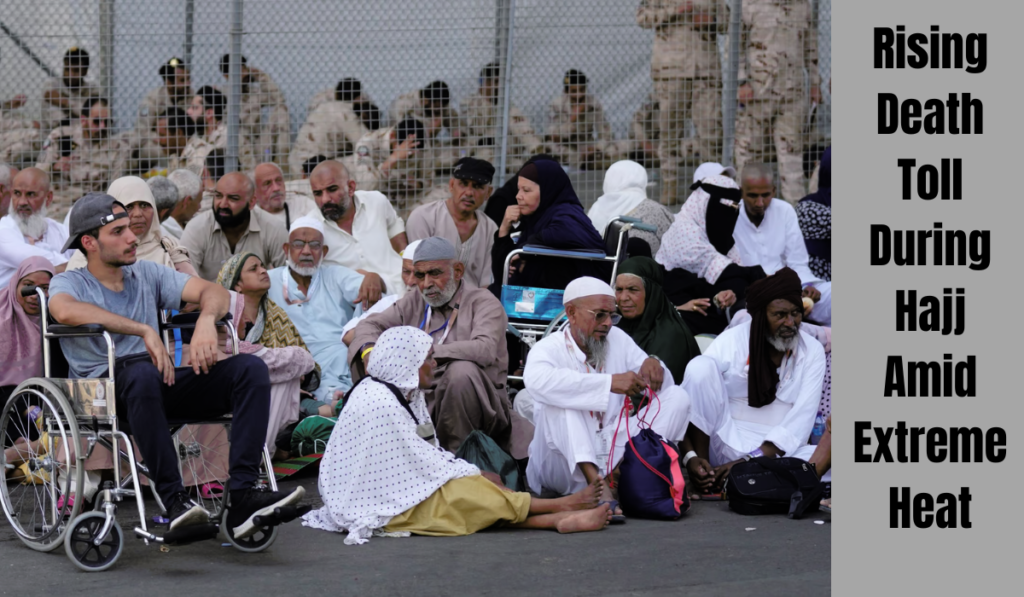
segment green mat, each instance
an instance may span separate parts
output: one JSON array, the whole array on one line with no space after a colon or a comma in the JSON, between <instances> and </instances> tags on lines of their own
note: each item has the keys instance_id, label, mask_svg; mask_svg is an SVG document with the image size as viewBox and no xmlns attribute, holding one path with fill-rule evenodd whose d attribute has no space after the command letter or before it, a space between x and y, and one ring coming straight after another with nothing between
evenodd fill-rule
<instances>
[{"instance_id":1,"label":"green mat","mask_svg":"<svg viewBox=\"0 0 1024 597\"><path fill-rule=\"evenodd\" d=\"M275 478L278 480L291 476L311 465L317 462L322 458L323 454L313 454L306 456L294 458L282 462L274 463L273 467Z\"/></svg>"}]
</instances>

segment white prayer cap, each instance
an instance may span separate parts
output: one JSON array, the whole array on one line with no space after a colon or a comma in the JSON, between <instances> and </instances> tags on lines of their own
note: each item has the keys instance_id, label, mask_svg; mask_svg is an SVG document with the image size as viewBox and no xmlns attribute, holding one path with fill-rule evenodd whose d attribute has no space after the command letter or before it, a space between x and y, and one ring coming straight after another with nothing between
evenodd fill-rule
<instances>
[{"instance_id":1,"label":"white prayer cap","mask_svg":"<svg viewBox=\"0 0 1024 597\"><path fill-rule=\"evenodd\" d=\"M569 283L565 290L563 298L563 305L568 305L571 301L581 298L591 296L609 296L614 298L615 294L610 285L603 281L593 277L585 276L576 279Z\"/></svg>"},{"instance_id":2,"label":"white prayer cap","mask_svg":"<svg viewBox=\"0 0 1024 597\"><path fill-rule=\"evenodd\" d=\"M289 230L289 233L301 228L308 228L316 230L323 235L325 230L322 222L310 216L304 216L293 221Z\"/></svg>"},{"instance_id":3,"label":"white prayer cap","mask_svg":"<svg viewBox=\"0 0 1024 597\"><path fill-rule=\"evenodd\" d=\"M410 261L414 259L414 253L416 249L420 244L423 240L417 240L409 243L401 254L402 260L410 260Z\"/></svg>"},{"instance_id":4,"label":"white prayer cap","mask_svg":"<svg viewBox=\"0 0 1024 597\"><path fill-rule=\"evenodd\" d=\"M707 162L700 165L694 172L693 181L695 183L709 176L725 174L731 178L735 178L737 173L735 169L731 166L727 167L715 162Z\"/></svg>"}]
</instances>

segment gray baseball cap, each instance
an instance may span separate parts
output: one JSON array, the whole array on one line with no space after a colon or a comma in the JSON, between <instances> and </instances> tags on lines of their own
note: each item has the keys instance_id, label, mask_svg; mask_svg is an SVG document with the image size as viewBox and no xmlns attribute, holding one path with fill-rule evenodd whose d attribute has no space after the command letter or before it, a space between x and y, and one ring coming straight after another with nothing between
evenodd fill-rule
<instances>
[{"instance_id":1,"label":"gray baseball cap","mask_svg":"<svg viewBox=\"0 0 1024 597\"><path fill-rule=\"evenodd\" d=\"M112 208L116 205L124 208L124 205L112 196L104 193L90 193L79 199L72 207L69 222L69 237L63 248L62 252L75 248L81 248L78 241L82 235L119 219L128 217L127 211L114 214Z\"/></svg>"}]
</instances>

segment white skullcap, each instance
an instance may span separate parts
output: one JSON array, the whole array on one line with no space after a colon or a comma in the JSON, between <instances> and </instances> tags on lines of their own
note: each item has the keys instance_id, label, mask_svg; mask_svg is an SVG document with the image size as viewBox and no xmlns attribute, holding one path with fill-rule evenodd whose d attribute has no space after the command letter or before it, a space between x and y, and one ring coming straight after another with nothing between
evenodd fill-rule
<instances>
[{"instance_id":1,"label":"white skullcap","mask_svg":"<svg viewBox=\"0 0 1024 597\"><path fill-rule=\"evenodd\" d=\"M603 281L592 277L580 277L569 283L565 290L563 298L563 306L576 299L591 296L607 296L615 298L615 294L610 285Z\"/></svg>"},{"instance_id":2,"label":"white skullcap","mask_svg":"<svg viewBox=\"0 0 1024 597\"><path fill-rule=\"evenodd\" d=\"M289 230L289 233L301 228L308 228L313 229L319 232L323 235L325 230L322 222L312 217L304 216L293 221Z\"/></svg>"},{"instance_id":3,"label":"white skullcap","mask_svg":"<svg viewBox=\"0 0 1024 597\"><path fill-rule=\"evenodd\" d=\"M417 240L409 243L401 254L402 260L414 260L414 253L416 249L420 244L423 240Z\"/></svg>"},{"instance_id":4,"label":"white skullcap","mask_svg":"<svg viewBox=\"0 0 1024 597\"><path fill-rule=\"evenodd\" d=\"M734 179L737 173L733 167L727 167L715 162L702 163L694 172L693 181L695 183L709 176L725 174Z\"/></svg>"}]
</instances>

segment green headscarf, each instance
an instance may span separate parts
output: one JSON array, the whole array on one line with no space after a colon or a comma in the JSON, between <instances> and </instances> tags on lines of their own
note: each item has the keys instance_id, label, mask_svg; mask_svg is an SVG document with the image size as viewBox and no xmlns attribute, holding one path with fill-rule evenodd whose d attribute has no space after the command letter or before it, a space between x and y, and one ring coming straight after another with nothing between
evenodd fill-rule
<instances>
[{"instance_id":1,"label":"green headscarf","mask_svg":"<svg viewBox=\"0 0 1024 597\"><path fill-rule=\"evenodd\" d=\"M617 326L630 335L635 342L649 354L657 356L668 366L677 384L682 382L687 363L694 357L700 355L700 350L691 331L662 289L663 270L660 265L648 257L633 257L623 262L618 270L618 275L631 274L642 278L645 291L645 304L643 314L633 319L622 319Z\"/></svg>"}]
</instances>

